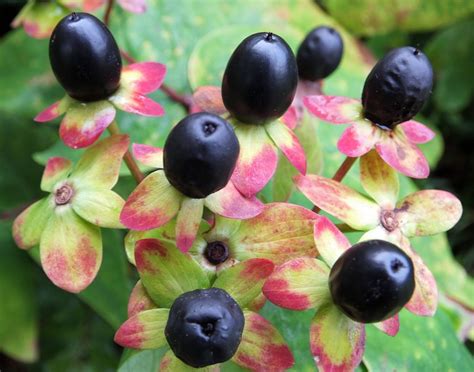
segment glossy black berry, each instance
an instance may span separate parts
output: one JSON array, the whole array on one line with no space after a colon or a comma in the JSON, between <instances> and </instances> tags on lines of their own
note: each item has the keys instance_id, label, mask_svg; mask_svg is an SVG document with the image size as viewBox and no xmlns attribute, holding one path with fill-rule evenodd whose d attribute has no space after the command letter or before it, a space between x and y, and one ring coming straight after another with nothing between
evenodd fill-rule
<instances>
[{"instance_id":1,"label":"glossy black berry","mask_svg":"<svg viewBox=\"0 0 474 372\"><path fill-rule=\"evenodd\" d=\"M164 171L170 183L183 194L192 198L203 198L221 189L226 186L234 170L239 153L239 143L233 129L229 123L220 117L209 113L197 113L188 116L182 120L171 130L164 147Z\"/></svg>"},{"instance_id":2,"label":"glossy black berry","mask_svg":"<svg viewBox=\"0 0 474 372\"><path fill-rule=\"evenodd\" d=\"M333 302L339 307L342 312L355 321L363 323L370 323L382 321L391 317L400 311L405 304L409 301L415 288L414 269L412 261L402 250L392 243L380 240L371 240L356 244L341 255L332 268L330 274L329 284Z\"/></svg>"},{"instance_id":3,"label":"glossy black berry","mask_svg":"<svg viewBox=\"0 0 474 372\"><path fill-rule=\"evenodd\" d=\"M305 80L314 81L326 78L338 67L342 57L343 51L343 41L339 33L333 28L326 26L320 26L309 32L301 44L297 52L297 59L298 73L301 79Z\"/></svg>"},{"instance_id":4,"label":"glossy black berry","mask_svg":"<svg viewBox=\"0 0 474 372\"><path fill-rule=\"evenodd\" d=\"M391 129L396 125L410 119L420 111L431 92L433 83L433 70L428 58L418 49L411 47L403 47L392 50L377 63L366 79L362 96L362 101L365 117L378 125Z\"/></svg>"},{"instance_id":5,"label":"glossy black berry","mask_svg":"<svg viewBox=\"0 0 474 372\"><path fill-rule=\"evenodd\" d=\"M218 288L210 288L184 293L176 299L171 307L165 331L166 338L175 355L185 363L195 368L199 368L227 361L234 355L240 343L245 322L242 311L239 306L231 296L223 290Z\"/></svg>"},{"instance_id":6,"label":"glossy black berry","mask_svg":"<svg viewBox=\"0 0 474 372\"><path fill-rule=\"evenodd\" d=\"M296 90L298 77L296 61L293 53L287 43L278 35L266 32L251 35L242 41L233 53L227 65L222 82L222 96L225 107L240 122L251 124L262 124L276 119L283 115L292 103Z\"/></svg>"},{"instance_id":7,"label":"glossy black berry","mask_svg":"<svg viewBox=\"0 0 474 372\"><path fill-rule=\"evenodd\" d=\"M119 86L122 63L119 49L112 34L102 22L91 14L83 13L72 13L61 20L53 31L49 45L49 56L52 69L58 81L72 98L85 102L100 100L106 98L116 91Z\"/></svg>"}]
</instances>

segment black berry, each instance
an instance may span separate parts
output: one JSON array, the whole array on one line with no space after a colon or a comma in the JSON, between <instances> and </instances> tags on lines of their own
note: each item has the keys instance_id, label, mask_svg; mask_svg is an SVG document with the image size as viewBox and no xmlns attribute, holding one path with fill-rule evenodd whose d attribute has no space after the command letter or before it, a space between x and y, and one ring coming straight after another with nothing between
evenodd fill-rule
<instances>
[{"instance_id":1,"label":"black berry","mask_svg":"<svg viewBox=\"0 0 474 372\"><path fill-rule=\"evenodd\" d=\"M396 125L410 119L418 113L431 93L433 82L433 70L428 58L418 49L411 47L403 47L392 50L377 63L366 79L362 96L362 102L364 109L364 114L366 118L383 127L391 129Z\"/></svg>"},{"instance_id":2,"label":"black berry","mask_svg":"<svg viewBox=\"0 0 474 372\"><path fill-rule=\"evenodd\" d=\"M229 123L220 117L209 113L197 113L188 116L182 120L171 130L164 147L164 170L167 178L174 187L187 196L193 198L203 198L221 189L226 186L234 170L239 153L239 143L233 129Z\"/></svg>"},{"instance_id":3,"label":"black berry","mask_svg":"<svg viewBox=\"0 0 474 372\"><path fill-rule=\"evenodd\" d=\"M239 306L231 296L223 290L218 288L210 288L184 293L176 299L171 307L165 331L166 338L175 355L185 363L195 368L200 368L229 360L235 353L240 343L245 322L242 311Z\"/></svg>"},{"instance_id":4,"label":"black berry","mask_svg":"<svg viewBox=\"0 0 474 372\"><path fill-rule=\"evenodd\" d=\"M382 240L371 240L356 244L344 253L336 262L330 272L329 284L333 302L339 307L342 312L355 321L363 323L370 323L382 321L391 317L400 311L405 304L409 301L415 288L414 269L412 261L403 251L393 244Z\"/></svg>"},{"instance_id":5,"label":"black berry","mask_svg":"<svg viewBox=\"0 0 474 372\"><path fill-rule=\"evenodd\" d=\"M204 255L208 262L213 265L218 265L226 261L229 257L229 248L224 242L220 241L214 241L208 243L204 251Z\"/></svg>"},{"instance_id":6,"label":"black berry","mask_svg":"<svg viewBox=\"0 0 474 372\"><path fill-rule=\"evenodd\" d=\"M61 20L54 30L49 42L49 56L52 69L58 81L72 98L85 102L100 100L108 97L119 88L122 63L119 49L113 36L104 24L91 14L83 13L72 13Z\"/></svg>"},{"instance_id":7,"label":"black berry","mask_svg":"<svg viewBox=\"0 0 474 372\"><path fill-rule=\"evenodd\" d=\"M225 107L240 122L251 124L262 124L276 119L283 115L292 103L296 90L298 77L296 61L293 53L288 45L282 38L275 34L264 32L251 35L242 41L233 53L227 65L222 82L222 96Z\"/></svg>"},{"instance_id":8,"label":"black berry","mask_svg":"<svg viewBox=\"0 0 474 372\"><path fill-rule=\"evenodd\" d=\"M338 67L342 57L343 51L343 41L339 33L333 28L326 26L320 26L312 30L305 38L298 49L297 58L298 73L301 79L305 80L314 81L326 78Z\"/></svg>"}]
</instances>

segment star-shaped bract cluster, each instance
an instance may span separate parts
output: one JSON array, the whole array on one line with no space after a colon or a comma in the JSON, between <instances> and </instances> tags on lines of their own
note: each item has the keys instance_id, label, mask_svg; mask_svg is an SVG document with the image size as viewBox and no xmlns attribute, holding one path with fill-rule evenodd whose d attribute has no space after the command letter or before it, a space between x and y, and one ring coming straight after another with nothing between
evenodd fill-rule
<instances>
[{"instance_id":1,"label":"star-shaped bract cluster","mask_svg":"<svg viewBox=\"0 0 474 372\"><path fill-rule=\"evenodd\" d=\"M260 315L248 309L248 305L259 295L264 282L273 270L273 263L266 259L255 258L244 261L223 272L215 280L210 281L206 273L190 255L181 252L175 247L164 244L155 239L142 239L137 242L135 253L135 261L141 280L132 293L130 298L128 319L116 333L115 341L123 346L136 349L153 349L167 346L165 330L169 315L169 310L175 299L184 293L199 289L214 287L223 289L235 300L243 311L245 319L245 325L240 345L231 360L244 367L254 370L262 370L267 368L277 371L282 371L292 366L294 361L290 350L279 333L273 325ZM184 365L170 349L161 360L160 371L173 371Z\"/></svg>"},{"instance_id":2,"label":"star-shaped bract cluster","mask_svg":"<svg viewBox=\"0 0 474 372\"><path fill-rule=\"evenodd\" d=\"M125 201L111 189L117 183L122 158L128 148L129 138L125 135L115 135L103 140L86 150L79 161L74 165L70 160L59 157L49 158L41 182L41 190L51 193L46 197L36 202L22 212L15 220L13 227L13 236L17 245L26 250L39 244L41 264L46 274L54 284L70 292L80 292L92 282L97 274L102 260L102 241L100 227L111 228L124 228L119 221L119 214Z\"/></svg>"}]
</instances>

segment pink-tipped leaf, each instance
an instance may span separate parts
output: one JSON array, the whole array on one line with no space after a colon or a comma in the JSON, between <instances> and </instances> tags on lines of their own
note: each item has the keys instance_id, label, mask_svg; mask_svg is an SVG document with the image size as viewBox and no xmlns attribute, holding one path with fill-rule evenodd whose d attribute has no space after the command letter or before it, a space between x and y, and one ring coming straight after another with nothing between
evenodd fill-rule
<instances>
[{"instance_id":1,"label":"pink-tipped leaf","mask_svg":"<svg viewBox=\"0 0 474 372\"><path fill-rule=\"evenodd\" d=\"M53 191L53 187L57 182L65 179L69 174L71 170L72 166L72 162L68 159L60 157L53 157L48 159L47 163L44 170L41 181L41 190L49 192Z\"/></svg>"},{"instance_id":2,"label":"pink-tipped leaf","mask_svg":"<svg viewBox=\"0 0 474 372\"><path fill-rule=\"evenodd\" d=\"M119 328L115 335L114 340L116 343L124 347L136 349L156 349L161 347L167 345L166 337L164 332L168 318L169 313L169 309L151 309L139 313L131 317Z\"/></svg>"},{"instance_id":3,"label":"pink-tipped leaf","mask_svg":"<svg viewBox=\"0 0 474 372\"><path fill-rule=\"evenodd\" d=\"M154 239L144 239L137 242L135 252L135 256L136 266L141 278L143 284L147 292L154 302L164 307L169 307L179 295L192 290L205 288L209 288L209 280L198 264L190 255L182 253L172 244L167 243Z\"/></svg>"},{"instance_id":4,"label":"pink-tipped leaf","mask_svg":"<svg viewBox=\"0 0 474 372\"><path fill-rule=\"evenodd\" d=\"M156 91L163 83L166 73L166 66L160 63L152 62L143 62L139 63L134 63L124 67L122 71L120 80L121 86L126 87L127 91L132 91L144 95Z\"/></svg>"},{"instance_id":5,"label":"pink-tipped leaf","mask_svg":"<svg viewBox=\"0 0 474 372\"><path fill-rule=\"evenodd\" d=\"M322 216L314 223L314 241L319 252L324 261L331 267L346 250L350 248L351 244L344 234L340 231L337 228L328 218Z\"/></svg>"},{"instance_id":6,"label":"pink-tipped leaf","mask_svg":"<svg viewBox=\"0 0 474 372\"><path fill-rule=\"evenodd\" d=\"M353 122L361 118L362 105L359 100L346 97L318 95L304 97L303 102L306 107L309 111L311 113L320 119L335 124L344 124Z\"/></svg>"},{"instance_id":7,"label":"pink-tipped leaf","mask_svg":"<svg viewBox=\"0 0 474 372\"><path fill-rule=\"evenodd\" d=\"M278 306L293 310L306 310L312 308L318 307L330 300L330 295L328 283L329 279L329 267L321 261L310 257L300 257L289 261L278 267L275 270L265 283L263 290L264 295L272 302Z\"/></svg>"},{"instance_id":8,"label":"pink-tipped leaf","mask_svg":"<svg viewBox=\"0 0 474 372\"><path fill-rule=\"evenodd\" d=\"M26 208L20 215L15 218L13 225L13 237L18 247L24 249L31 248L40 243L41 236L53 211L53 206L51 198L43 198Z\"/></svg>"},{"instance_id":9,"label":"pink-tipped leaf","mask_svg":"<svg viewBox=\"0 0 474 372\"><path fill-rule=\"evenodd\" d=\"M137 230L149 230L164 225L174 217L179 211L182 196L169 182L166 178L163 171L155 171L145 178L136 188L128 198L120 215L120 220L127 228Z\"/></svg>"},{"instance_id":10,"label":"pink-tipped leaf","mask_svg":"<svg viewBox=\"0 0 474 372\"><path fill-rule=\"evenodd\" d=\"M146 291L140 279L133 288L129 298L127 309L128 319L139 313L148 310L155 308L160 305L154 303L153 301Z\"/></svg>"},{"instance_id":11,"label":"pink-tipped leaf","mask_svg":"<svg viewBox=\"0 0 474 372\"><path fill-rule=\"evenodd\" d=\"M161 148L143 144L138 144L134 143L132 146L133 155L138 161L148 166L156 168L163 168L163 149Z\"/></svg>"},{"instance_id":12,"label":"pink-tipped leaf","mask_svg":"<svg viewBox=\"0 0 474 372\"><path fill-rule=\"evenodd\" d=\"M203 213L204 205L204 199L199 199L183 198L180 209L178 213L176 227L176 246L183 252L187 252L192 246L198 232Z\"/></svg>"}]
</instances>

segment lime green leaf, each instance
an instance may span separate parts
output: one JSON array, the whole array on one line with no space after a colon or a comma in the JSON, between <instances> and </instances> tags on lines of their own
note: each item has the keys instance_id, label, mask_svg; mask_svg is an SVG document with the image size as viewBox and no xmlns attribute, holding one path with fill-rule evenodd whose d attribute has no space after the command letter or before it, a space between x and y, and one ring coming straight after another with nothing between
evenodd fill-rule
<instances>
[{"instance_id":1,"label":"lime green leaf","mask_svg":"<svg viewBox=\"0 0 474 372\"><path fill-rule=\"evenodd\" d=\"M171 306L175 299L182 294L186 292L209 287L209 282L206 275L199 265L190 255L180 252L174 244L168 244L156 239L145 239L137 242L136 246L135 255L136 265L141 278L142 282L151 298L159 305L165 307Z\"/></svg>"},{"instance_id":2,"label":"lime green leaf","mask_svg":"<svg viewBox=\"0 0 474 372\"><path fill-rule=\"evenodd\" d=\"M241 262L230 268L221 272L212 286L214 287L223 289L232 296L237 303L243 308L247 307L261 292L263 284L272 272L274 268L274 264L270 260L258 258L254 258Z\"/></svg>"},{"instance_id":3,"label":"lime green leaf","mask_svg":"<svg viewBox=\"0 0 474 372\"><path fill-rule=\"evenodd\" d=\"M118 194L110 190L81 189L81 187L74 196L72 207L76 213L89 222L97 226L111 228L123 228L123 226L119 220L119 216L125 202Z\"/></svg>"},{"instance_id":4,"label":"lime green leaf","mask_svg":"<svg viewBox=\"0 0 474 372\"><path fill-rule=\"evenodd\" d=\"M13 236L18 247L25 249L31 248L39 243L43 232L49 219L52 214L53 210L52 202L50 198L43 198L25 209L15 220L13 226Z\"/></svg>"}]
</instances>

